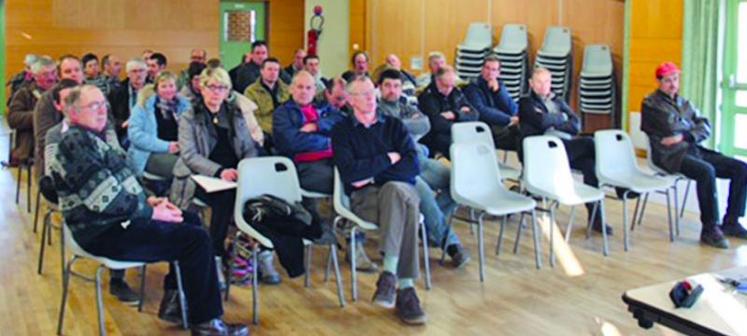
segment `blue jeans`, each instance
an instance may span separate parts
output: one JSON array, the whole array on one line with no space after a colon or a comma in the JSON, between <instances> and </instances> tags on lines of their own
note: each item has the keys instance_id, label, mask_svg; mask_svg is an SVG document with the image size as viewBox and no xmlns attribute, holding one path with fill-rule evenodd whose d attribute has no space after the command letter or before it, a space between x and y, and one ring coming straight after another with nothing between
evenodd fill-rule
<instances>
[{"instance_id":1,"label":"blue jeans","mask_svg":"<svg viewBox=\"0 0 747 336\"><path fill-rule=\"evenodd\" d=\"M459 238L448 226L448 218L456 208L456 204L451 197L450 192L450 169L436 160L419 157L421 164L421 173L416 179L415 188L420 198L420 210L424 217L424 223L430 240L440 245L445 242L445 246L456 244L460 244Z\"/></svg>"}]
</instances>

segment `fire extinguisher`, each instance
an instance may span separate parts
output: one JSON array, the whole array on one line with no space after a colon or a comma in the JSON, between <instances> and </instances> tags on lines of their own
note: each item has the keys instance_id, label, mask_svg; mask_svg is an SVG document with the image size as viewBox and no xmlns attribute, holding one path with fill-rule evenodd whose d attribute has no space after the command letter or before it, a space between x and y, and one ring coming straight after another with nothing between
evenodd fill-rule
<instances>
[{"instance_id":1,"label":"fire extinguisher","mask_svg":"<svg viewBox=\"0 0 747 336\"><path fill-rule=\"evenodd\" d=\"M310 28L307 34L308 39L307 54L310 55L317 55L317 46L319 38L322 32L324 21L322 6L318 5L314 7L314 14L310 20Z\"/></svg>"}]
</instances>

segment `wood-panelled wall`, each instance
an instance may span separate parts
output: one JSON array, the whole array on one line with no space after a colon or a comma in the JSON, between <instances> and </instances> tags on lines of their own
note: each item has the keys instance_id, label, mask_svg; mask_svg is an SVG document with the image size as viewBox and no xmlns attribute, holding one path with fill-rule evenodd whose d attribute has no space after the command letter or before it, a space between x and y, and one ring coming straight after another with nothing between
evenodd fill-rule
<instances>
[{"instance_id":1,"label":"wood-panelled wall","mask_svg":"<svg viewBox=\"0 0 747 336\"><path fill-rule=\"evenodd\" d=\"M681 66L682 58L682 39L684 8L683 0L638 0L632 2L630 54L630 89L628 97L629 113L639 113L642 99L658 87L654 76L655 68L664 61L671 61Z\"/></svg>"},{"instance_id":2,"label":"wood-panelled wall","mask_svg":"<svg viewBox=\"0 0 747 336\"><path fill-rule=\"evenodd\" d=\"M547 27L559 25L566 26L572 30L575 67L574 84L577 83L583 56L584 47L588 44L608 44L612 50L618 82L621 78L624 31L624 0L527 0L523 1L507 0L412 0L408 1L388 0L357 0L366 3L366 19L362 21L365 26L366 46L375 64L382 64L387 54L394 53L400 56L405 67L410 69L410 60L414 57L423 57L423 71L427 71L427 54L432 51L443 51L449 63L453 62L457 45L463 41L470 22L489 22L494 28L494 46L499 40L503 25L510 23L527 24L530 43L530 61L533 62L536 50L540 48ZM361 37L352 33L356 30L356 22L351 19L351 39ZM571 104L575 106L576 90L574 86Z\"/></svg>"},{"instance_id":3,"label":"wood-panelled wall","mask_svg":"<svg viewBox=\"0 0 747 336\"><path fill-rule=\"evenodd\" d=\"M138 56L147 48L163 52L169 60L169 69L176 71L185 68L189 61L190 50L197 47L206 48L209 57L217 57L219 52L220 16L219 0L8 0L6 4L7 32L7 74L17 73L22 67L23 56L28 53L47 55L56 58L64 54L82 55L87 52L93 52L100 56L109 53L117 55L123 60ZM269 22L269 46L273 56L277 57L285 64L290 63L295 49L303 47L304 35L304 0L268 0Z\"/></svg>"}]
</instances>

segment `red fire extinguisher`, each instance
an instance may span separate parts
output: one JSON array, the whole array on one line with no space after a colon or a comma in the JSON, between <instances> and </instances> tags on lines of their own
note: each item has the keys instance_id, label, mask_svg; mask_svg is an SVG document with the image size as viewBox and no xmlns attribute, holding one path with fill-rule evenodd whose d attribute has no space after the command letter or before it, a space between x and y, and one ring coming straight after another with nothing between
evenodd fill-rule
<instances>
[{"instance_id":1,"label":"red fire extinguisher","mask_svg":"<svg viewBox=\"0 0 747 336\"><path fill-rule=\"evenodd\" d=\"M322 6L318 5L314 7L314 14L310 20L310 29L307 33L308 40L307 53L309 55L317 55L317 46L319 38L322 32L322 28L324 23L324 18L322 14Z\"/></svg>"}]
</instances>

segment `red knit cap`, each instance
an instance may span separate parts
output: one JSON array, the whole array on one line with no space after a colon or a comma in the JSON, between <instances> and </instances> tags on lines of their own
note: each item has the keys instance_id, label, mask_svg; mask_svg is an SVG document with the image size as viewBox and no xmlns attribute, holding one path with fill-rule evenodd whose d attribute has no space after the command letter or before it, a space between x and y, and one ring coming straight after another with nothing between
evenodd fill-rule
<instances>
[{"instance_id":1,"label":"red knit cap","mask_svg":"<svg viewBox=\"0 0 747 336\"><path fill-rule=\"evenodd\" d=\"M655 75L656 73L656 78L658 79L671 75L675 73L680 73L680 69L677 66L677 65L672 62L664 62L657 67L656 70Z\"/></svg>"}]
</instances>

